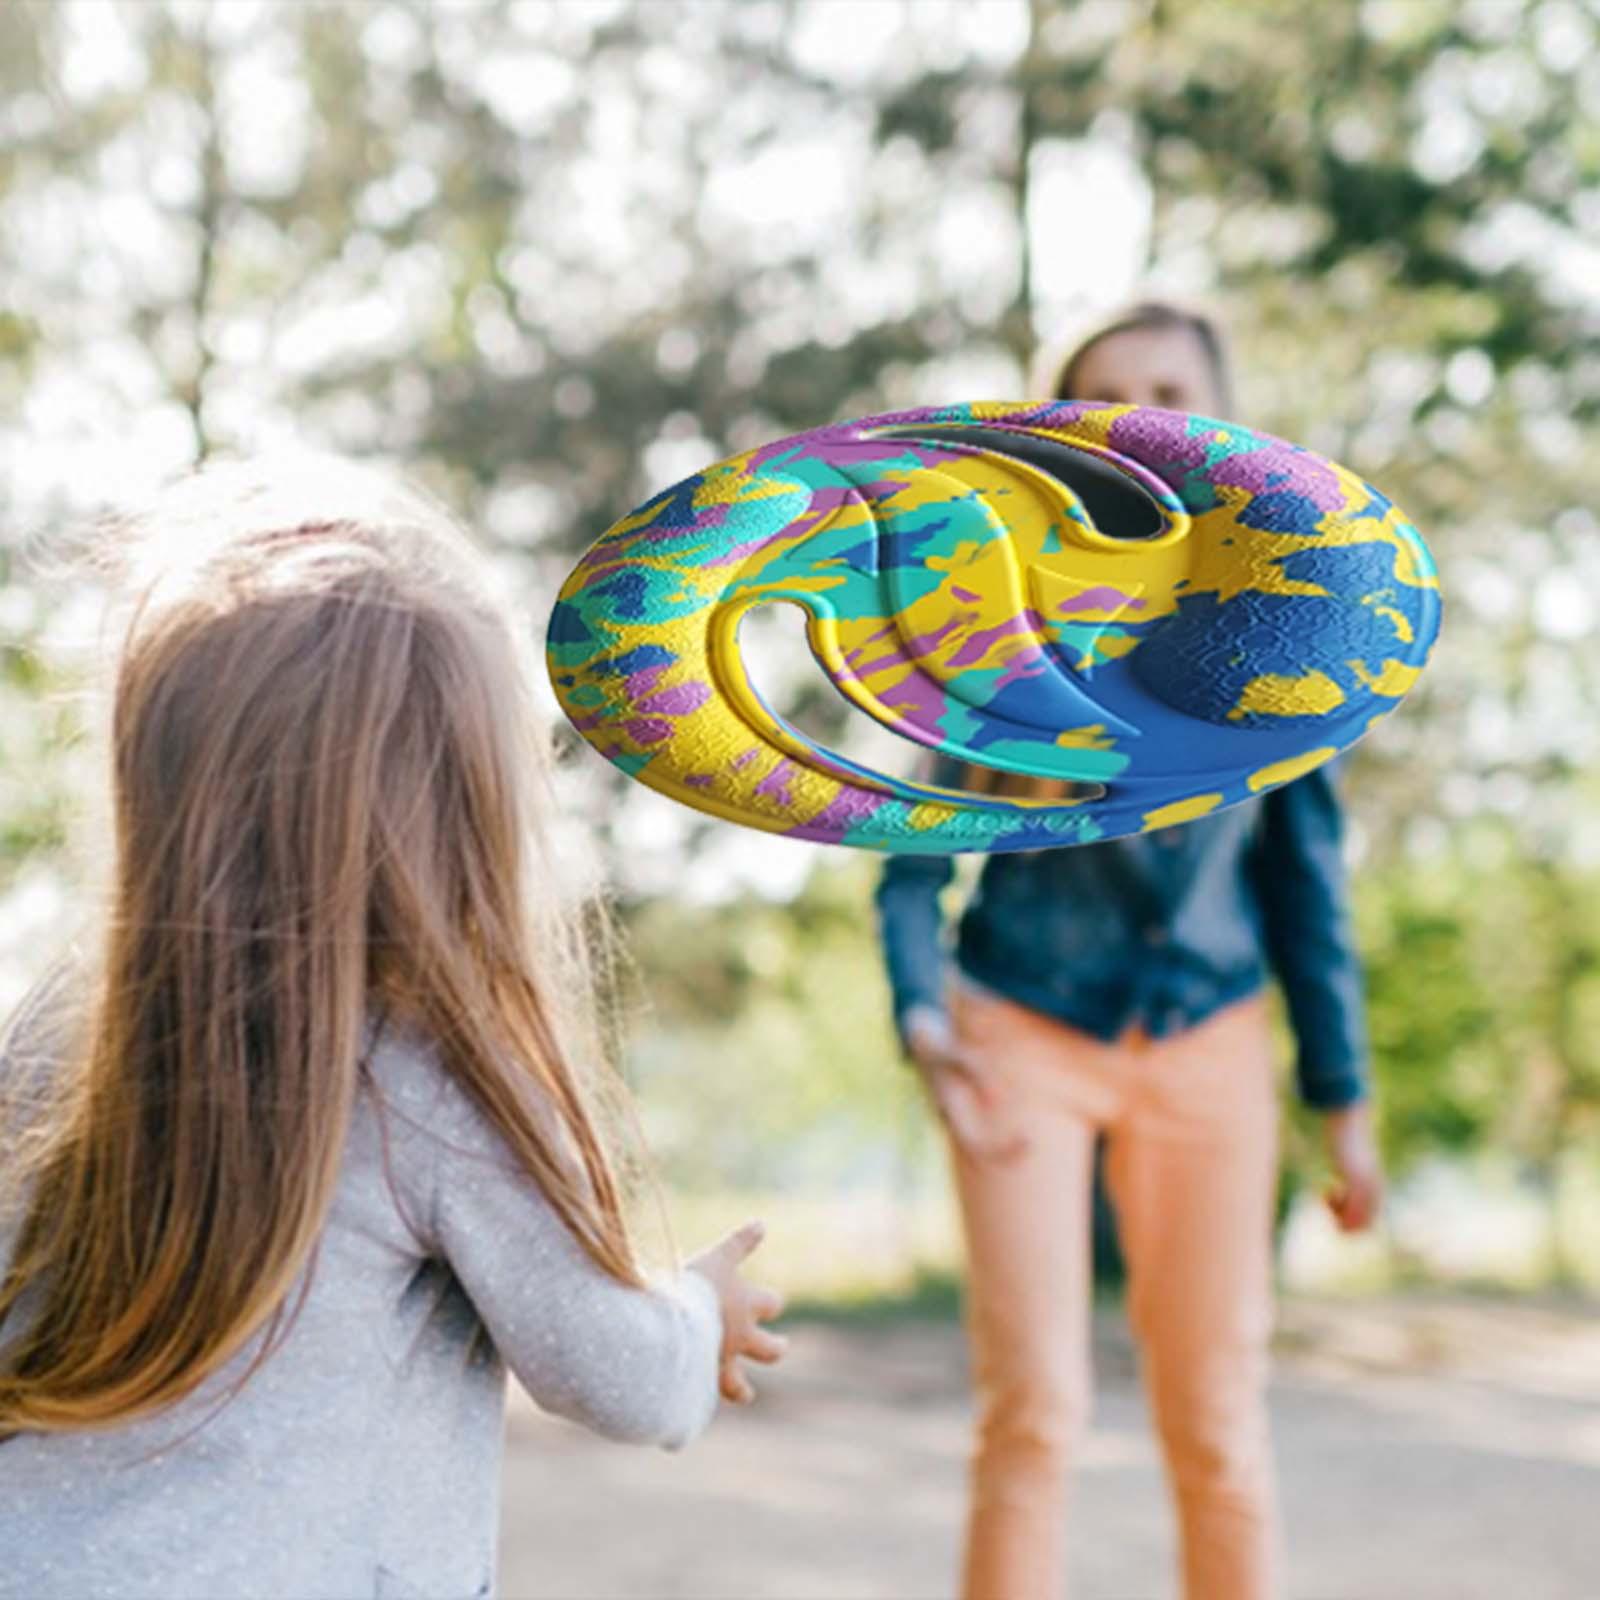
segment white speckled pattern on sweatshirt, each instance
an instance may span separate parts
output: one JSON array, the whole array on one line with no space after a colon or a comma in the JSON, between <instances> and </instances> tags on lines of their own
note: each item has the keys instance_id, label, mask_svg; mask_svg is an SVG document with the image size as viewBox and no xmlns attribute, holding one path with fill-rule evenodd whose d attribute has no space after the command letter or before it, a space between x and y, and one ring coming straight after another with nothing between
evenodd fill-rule
<instances>
[{"instance_id":1,"label":"white speckled pattern on sweatshirt","mask_svg":"<svg viewBox=\"0 0 1600 1600\"><path fill-rule=\"evenodd\" d=\"M254 1344L196 1394L158 1418L95 1433L19 1436L0 1445L0 1598L10 1600L353 1600L379 1596L458 1600L493 1594L507 1364L542 1407L621 1440L679 1448L706 1427L716 1409L720 1314L713 1286L692 1270L650 1292L621 1286L594 1267L536 1187L513 1169L508 1149L422 1039L390 1024L371 1059L388 1135L390 1180L385 1176L378 1103L362 1094L306 1303L288 1340L230 1403L185 1439L247 1362ZM21 1011L13 1049L27 1046L30 1012L44 984ZM0 1265L9 1260L13 1239L0 1229Z\"/></svg>"}]
</instances>

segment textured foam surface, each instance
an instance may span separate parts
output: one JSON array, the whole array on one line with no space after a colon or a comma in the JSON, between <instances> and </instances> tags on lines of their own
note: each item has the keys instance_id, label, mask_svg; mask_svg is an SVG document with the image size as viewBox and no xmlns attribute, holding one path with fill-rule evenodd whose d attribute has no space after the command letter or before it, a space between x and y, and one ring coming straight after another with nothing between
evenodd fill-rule
<instances>
[{"instance_id":1,"label":"textured foam surface","mask_svg":"<svg viewBox=\"0 0 1600 1600\"><path fill-rule=\"evenodd\" d=\"M583 737L631 776L707 814L796 837L897 852L1001 851L1088 842L1198 817L1290 780L1334 756L1395 707L1416 680L1439 629L1436 569L1416 529L1376 488L1314 452L1234 424L1160 409L1082 402L971 404L883 415L795 435L707 467L625 517L589 548L563 586L548 628L547 659L561 705ZM751 607L783 601L805 610L809 644L822 670L858 708L912 742L992 767L1093 786L1072 800L1043 802L968 795L871 771L817 745L766 705L748 681L737 651L737 621Z\"/></svg>"}]
</instances>

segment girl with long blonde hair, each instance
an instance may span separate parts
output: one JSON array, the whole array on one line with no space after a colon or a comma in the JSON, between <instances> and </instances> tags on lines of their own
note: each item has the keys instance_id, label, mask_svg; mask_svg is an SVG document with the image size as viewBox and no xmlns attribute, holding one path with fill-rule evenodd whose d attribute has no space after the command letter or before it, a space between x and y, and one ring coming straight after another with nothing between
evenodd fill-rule
<instances>
[{"instance_id":1,"label":"girl with long blonde hair","mask_svg":"<svg viewBox=\"0 0 1600 1600\"><path fill-rule=\"evenodd\" d=\"M751 1223L672 1274L646 1272L633 1245L614 1123L625 1103L600 1047L580 925L547 838L550 806L523 632L472 541L422 494L336 461L289 469L213 466L103 532L88 554L123 602L101 724L106 749L103 884L88 925L12 1018L0 1069L0 1597L483 1596L492 1592L506 1367L542 1406L614 1438L680 1447L707 1426L719 1398L750 1398L740 1359L777 1360L783 1340L758 1325L781 1308L736 1270L761 1234Z\"/></svg>"}]
</instances>

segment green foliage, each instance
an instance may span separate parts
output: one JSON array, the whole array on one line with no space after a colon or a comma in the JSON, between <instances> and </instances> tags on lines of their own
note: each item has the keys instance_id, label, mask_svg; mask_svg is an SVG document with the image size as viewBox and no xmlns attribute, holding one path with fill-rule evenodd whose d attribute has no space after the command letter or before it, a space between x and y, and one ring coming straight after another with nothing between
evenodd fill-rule
<instances>
[{"instance_id":1,"label":"green foliage","mask_svg":"<svg viewBox=\"0 0 1600 1600\"><path fill-rule=\"evenodd\" d=\"M843 1184L893 1165L909 1118L924 1117L891 1038L887 995L870 911L870 873L854 865L815 873L800 896L783 906L749 896L707 910L654 900L633 918L632 945L650 1000L634 1029L634 1076L675 1180L704 1185ZM1573 1149L1600 1149L1600 1032L1593 1027L1600 989L1600 876L1556 875L1539 859L1512 852L1506 835L1485 832L1458 854L1360 879L1356 912L1366 964L1377 1101L1387 1161L1402 1176L1424 1158L1499 1147L1539 1170ZM1290 1143L1286 1195L1315 1180L1320 1159L1311 1115L1301 1111Z\"/></svg>"},{"instance_id":2,"label":"green foliage","mask_svg":"<svg viewBox=\"0 0 1600 1600\"><path fill-rule=\"evenodd\" d=\"M914 1108L915 1086L895 1047L868 917L868 874L858 868L815 873L797 898L780 904L752 897L689 911L664 898L638 908L632 919L630 946L641 978L631 1067L659 1152L675 1182L691 1185L783 1188L816 1182L825 1187L894 1177L901 1131Z\"/></svg>"},{"instance_id":3,"label":"green foliage","mask_svg":"<svg viewBox=\"0 0 1600 1600\"><path fill-rule=\"evenodd\" d=\"M1600 1038L1588 1024L1600 949L1600 877L1558 872L1547 861L1513 851L1514 839L1500 830L1478 829L1466 835L1462 855L1397 870L1364 884L1361 927L1369 977L1375 1051L1383 1070L1386 1140L1396 1157L1492 1144L1544 1169L1565 1150L1583 1145L1600 1151Z\"/></svg>"},{"instance_id":4,"label":"green foliage","mask_svg":"<svg viewBox=\"0 0 1600 1600\"><path fill-rule=\"evenodd\" d=\"M1385 1064L1385 1132L1392 1151L1433 1144L1454 1148L1476 1143L1495 1115L1496 1062L1485 1057L1494 1047L1488 1035L1497 1004L1494 990L1477 983L1473 955L1475 883L1455 872L1409 873L1403 889L1390 880L1371 887L1362 900L1361 937L1367 968L1374 1050Z\"/></svg>"},{"instance_id":5,"label":"green foliage","mask_svg":"<svg viewBox=\"0 0 1600 1600\"><path fill-rule=\"evenodd\" d=\"M574 552L649 493L722 453L867 409L1009 395L1066 299L1043 277L1032 226L1047 158L1119 150L1150 199L1149 284L1218 301L1236 333L1244 417L1344 460L1388 491L1427 533L1443 565L1446 633L1418 693L1358 751L1349 786L1362 850L1359 901L1388 1149L1395 1163L1494 1143L1541 1171L1600 1140L1600 932L1597 928L1600 472L1600 10L1592 0L1027 0L985 8L659 0L634 4L151 4L85 9L28 0L0 7L0 391L16 442L0 468L0 893L28 866L60 861L84 772L43 641L68 597L36 594L20 547L115 486L115 447L171 470L208 451L298 439L403 460L452 500L527 585L535 618ZM584 753L568 786L624 893L639 969L634 1073L672 1173L684 1182L829 1186L904 1172L923 1112L894 1054L867 907L871 863L825 861L791 901L749 893L691 906L664 889L730 846L728 832L626 787ZM780 704L814 734L853 749L846 711L797 651ZM850 30L898 16L873 61ZM1315 1148L1300 1125L1289 1184L1312 1172ZM1102 220L1089 211L1068 221L1092 245Z\"/></svg>"}]
</instances>

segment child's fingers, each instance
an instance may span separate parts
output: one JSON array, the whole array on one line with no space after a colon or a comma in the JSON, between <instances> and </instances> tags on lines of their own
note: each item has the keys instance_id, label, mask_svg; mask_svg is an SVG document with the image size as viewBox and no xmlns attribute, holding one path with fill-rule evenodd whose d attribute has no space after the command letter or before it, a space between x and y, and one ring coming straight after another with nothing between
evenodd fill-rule
<instances>
[{"instance_id":1,"label":"child's fingers","mask_svg":"<svg viewBox=\"0 0 1600 1600\"><path fill-rule=\"evenodd\" d=\"M735 1404L748 1404L754 1397L754 1390L735 1360L730 1359L722 1365L719 1387L723 1397Z\"/></svg>"},{"instance_id":2,"label":"child's fingers","mask_svg":"<svg viewBox=\"0 0 1600 1600\"><path fill-rule=\"evenodd\" d=\"M759 1220L752 1220L742 1225L731 1234L727 1243L734 1261L741 1261L747 1257L760 1245L765 1235L765 1223Z\"/></svg>"},{"instance_id":3,"label":"child's fingers","mask_svg":"<svg viewBox=\"0 0 1600 1600\"><path fill-rule=\"evenodd\" d=\"M765 1224L758 1220L753 1220L732 1231L704 1254L708 1257L713 1258L720 1266L731 1269L748 1257L761 1242L765 1234Z\"/></svg>"},{"instance_id":4,"label":"child's fingers","mask_svg":"<svg viewBox=\"0 0 1600 1600\"><path fill-rule=\"evenodd\" d=\"M765 1287L754 1287L751 1292L749 1303L752 1317L759 1321L772 1320L781 1314L786 1303L783 1295L777 1290Z\"/></svg>"},{"instance_id":5,"label":"child's fingers","mask_svg":"<svg viewBox=\"0 0 1600 1600\"><path fill-rule=\"evenodd\" d=\"M758 1329L753 1331L741 1342L738 1353L742 1356L767 1364L777 1363L787 1351L789 1341L785 1336L773 1334L764 1330Z\"/></svg>"}]
</instances>

